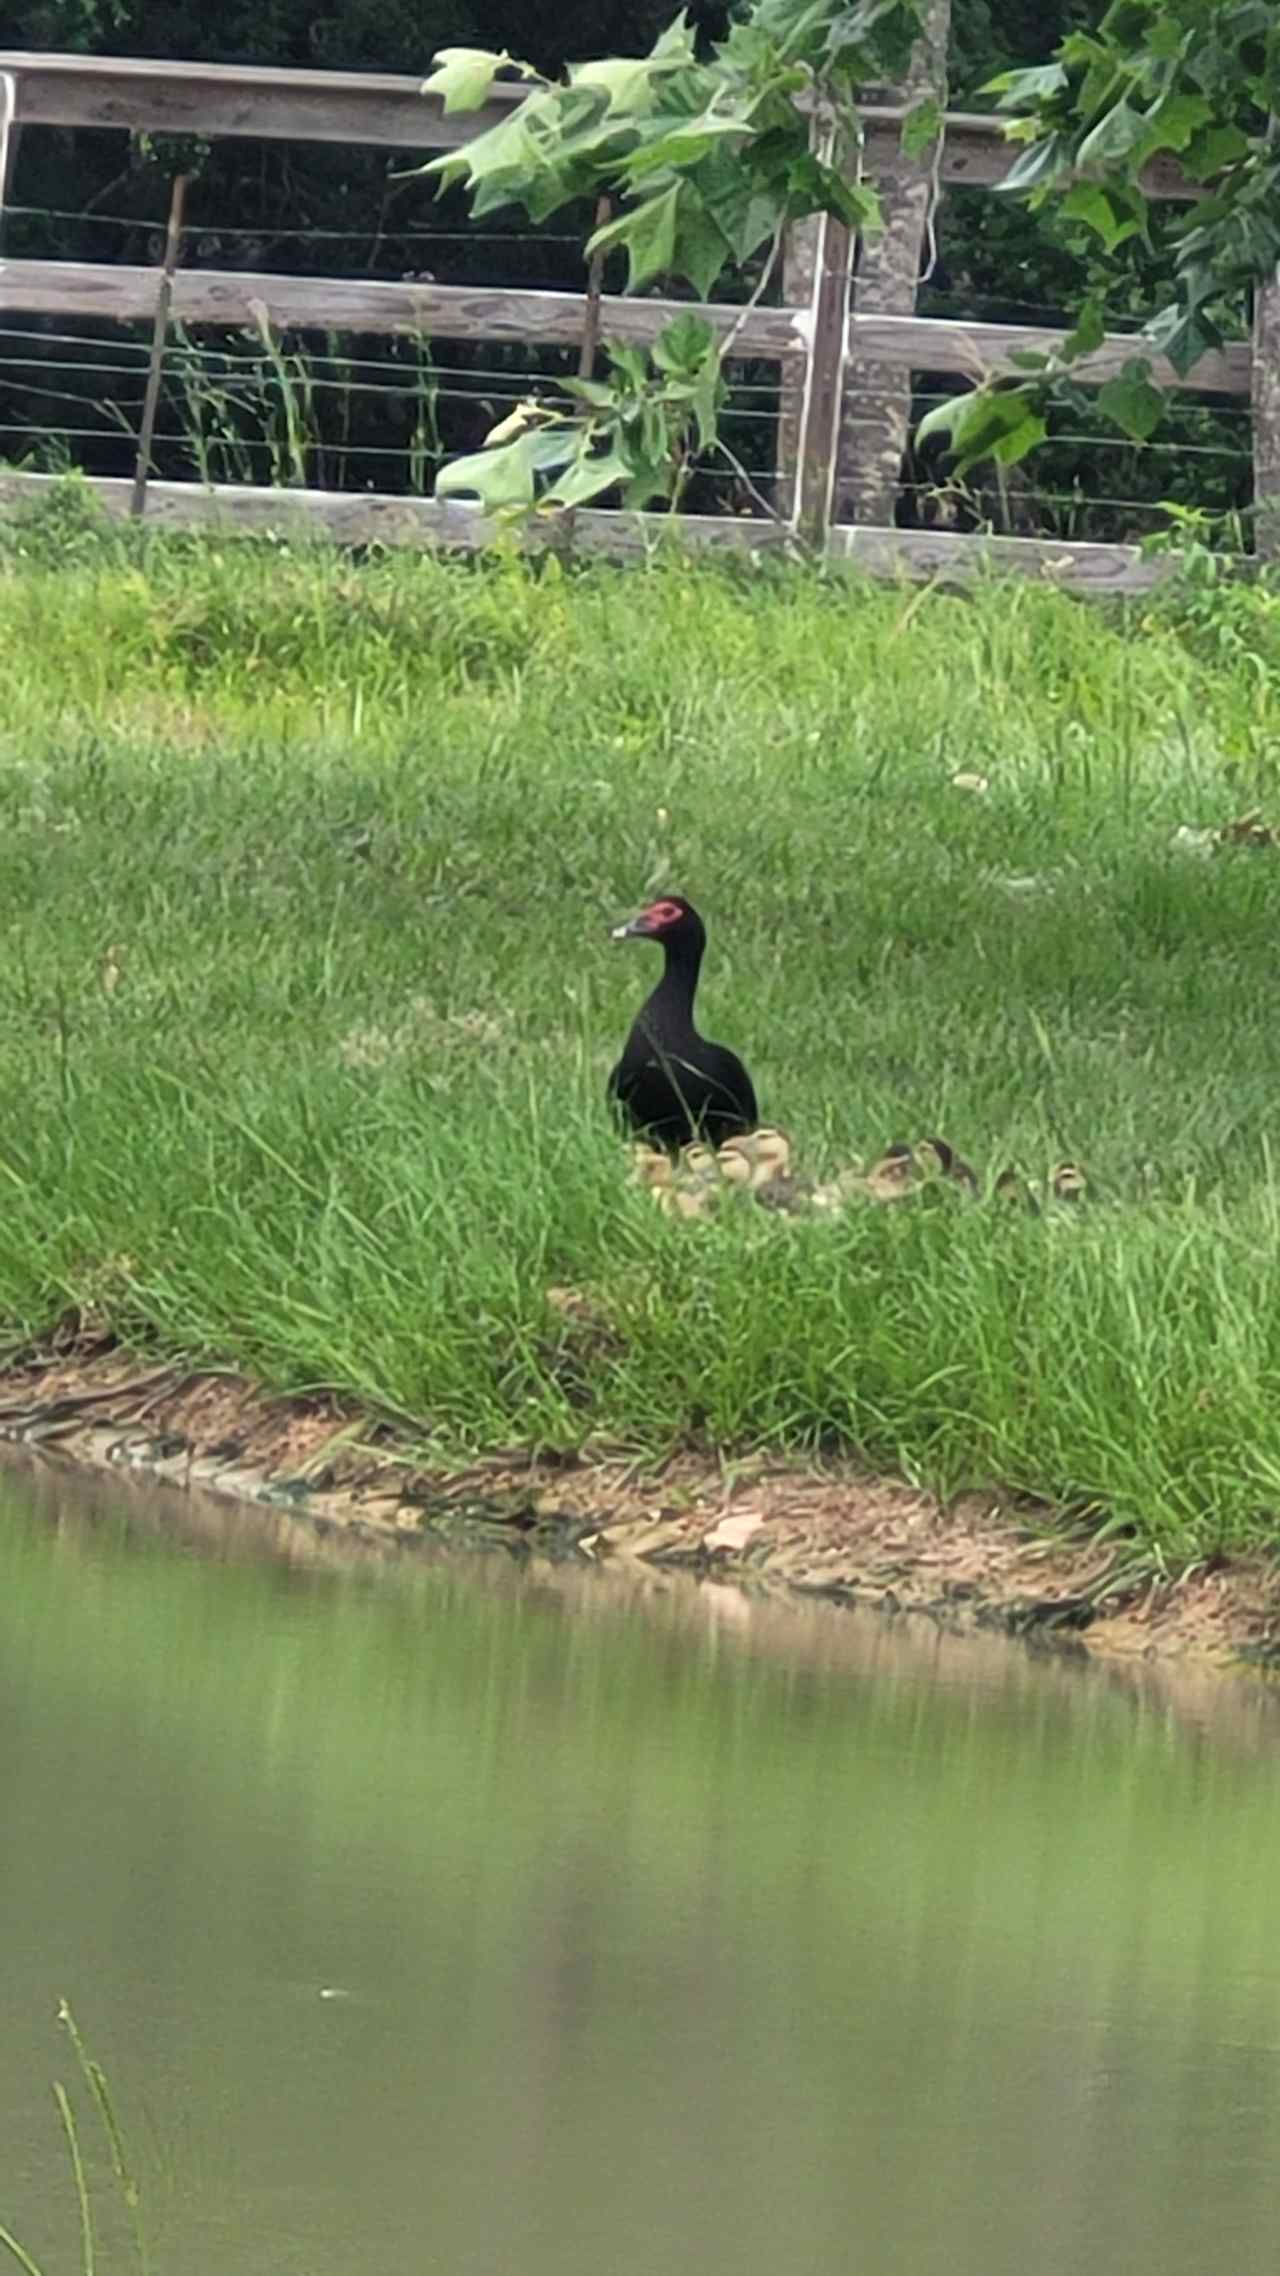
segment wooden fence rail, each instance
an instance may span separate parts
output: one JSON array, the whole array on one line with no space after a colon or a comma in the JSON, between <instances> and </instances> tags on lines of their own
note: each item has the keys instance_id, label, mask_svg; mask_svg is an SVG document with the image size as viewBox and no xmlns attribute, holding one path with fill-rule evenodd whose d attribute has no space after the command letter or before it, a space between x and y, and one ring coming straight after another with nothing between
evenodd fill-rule
<instances>
[{"instance_id":1,"label":"wooden fence rail","mask_svg":"<svg viewBox=\"0 0 1280 2276\"><path fill-rule=\"evenodd\" d=\"M991 560L1090 589L1147 584L1157 571L1131 547L975 537L841 523L839 454L850 446L846 377L874 370L960 374L1012 372L1018 350L1051 348L1063 334L1038 326L951 322L905 314L859 313L851 280L853 248L843 227L822 216L795 232L784 268L783 306L698 305L696 309L746 357L777 363L784 388L777 490L787 509L777 522L687 515L681 527L694 541L776 544L798 530L833 556L917 575L964 574ZM409 77L73 56L0 50L0 71L12 85L12 134L68 127L362 143L407 151L457 146L505 115L522 90L501 88L484 111L450 116ZM583 339L585 294L182 268L172 276L171 315L180 323L566 345ZM1205 356L1184 380L1156 360L1160 381L1252 403L1259 537L1280 520L1280 279L1258 290L1254 339ZM155 269L86 262L0 259L0 315L87 317L129 323L154 320L160 279ZM486 527L476 516L423 501L289 492L289 510L338 535L377 525L381 536L416 543L476 544ZM941 184L994 188L1012 162L998 120L949 112L936 173ZM246 527L282 510L278 493L152 482L147 509L156 519L202 521L215 512ZM903 107L886 101L867 107L861 165L889 194L913 172L899 145ZM605 295L601 312L604 337L642 344L689 302ZM654 518L597 511L578 515L576 536L623 553L649 542ZM1118 373L1136 350L1132 339L1115 334L1077 369L1095 385ZM1147 187L1159 197L1191 199L1200 193L1163 157L1147 168ZM43 478L9 474L0 483L0 501L30 495ZM118 486L104 480L97 488L114 511Z\"/></svg>"}]
</instances>

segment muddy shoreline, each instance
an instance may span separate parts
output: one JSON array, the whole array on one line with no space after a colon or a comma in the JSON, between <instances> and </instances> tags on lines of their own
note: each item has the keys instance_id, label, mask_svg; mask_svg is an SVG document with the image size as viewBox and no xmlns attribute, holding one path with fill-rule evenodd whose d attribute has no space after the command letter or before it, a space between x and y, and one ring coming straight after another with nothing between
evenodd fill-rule
<instances>
[{"instance_id":1,"label":"muddy shoreline","mask_svg":"<svg viewBox=\"0 0 1280 2276\"><path fill-rule=\"evenodd\" d=\"M1177 1663L1200 1670L1280 1667L1280 1565L1258 1556L1191 1572L1175 1582L1125 1579L1126 1545L1071 1537L1044 1512L1002 1506L994 1495L967 1494L945 1508L928 1495L840 1464L819 1469L769 1456L729 1461L687 1454L646 1469L619 1452L541 1459L498 1451L459 1470L433 1466L395 1427L334 1398L276 1399L236 1374L150 1365L104 1338L12 1358L0 1373L0 1444L87 1472L132 1477L287 1517L318 1544L400 1558L437 1546L568 1565L621 1564L631 1571L683 1571L802 1601L871 1606L887 1614L924 1615L945 1631L998 1631L1110 1661Z\"/></svg>"}]
</instances>

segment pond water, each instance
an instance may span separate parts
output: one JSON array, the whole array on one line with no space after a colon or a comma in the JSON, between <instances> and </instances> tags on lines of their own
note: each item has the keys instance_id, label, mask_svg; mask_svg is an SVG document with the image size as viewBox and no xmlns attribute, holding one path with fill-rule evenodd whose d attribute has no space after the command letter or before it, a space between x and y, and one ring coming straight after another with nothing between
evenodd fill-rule
<instances>
[{"instance_id":1,"label":"pond water","mask_svg":"<svg viewBox=\"0 0 1280 2276\"><path fill-rule=\"evenodd\" d=\"M735 1596L646 1583L623 1591L449 1562L345 1576L174 1548L175 1496L138 1529L136 1500L0 1471L0 1943L0 2216L50 2271L80 2267L75 2204L49 2083L76 2073L54 2010L64 1994L111 2080L139 2171L156 2267L171 2276L652 2276L669 2269L741 2276L1054 2276L1095 2266L1161 2276L1275 2267L1280 2256L1280 1821L1276 1705L1268 1693L1212 1692L1200 1721L1096 1671L868 1615L745 1608ZM100 2243L99 2276L130 2266L114 2214Z\"/></svg>"}]
</instances>

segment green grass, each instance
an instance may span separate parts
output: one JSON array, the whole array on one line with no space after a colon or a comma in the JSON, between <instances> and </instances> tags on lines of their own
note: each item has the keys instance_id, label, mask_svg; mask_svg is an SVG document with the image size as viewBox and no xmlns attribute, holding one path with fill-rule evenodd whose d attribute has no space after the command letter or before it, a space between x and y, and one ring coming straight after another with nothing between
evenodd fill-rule
<instances>
[{"instance_id":1,"label":"green grass","mask_svg":"<svg viewBox=\"0 0 1280 2276\"><path fill-rule=\"evenodd\" d=\"M444 1450L487 1444L836 1444L945 1489L994 1480L1128 1525L1169 1566L1280 1531L1280 1204L1272 1152L1280 1087L1280 853L1176 851L1171 835L1269 801L1280 814L1280 602L1265 592L1195 590L1122 618L1021 583L957 596L675 562L570 575L402 558L360 564L278 547L90 540L71 522L9 543L0 576L0 1315L15 1336L42 1331L70 1301L104 1308L123 1336L242 1366L280 1388L333 1384L408 1415ZM734 1211L713 1227L673 1225L627 1188L602 1101L604 1078L657 957L608 943L606 926L660 886L685 890L709 919L704 1024L748 1057L762 1100L813 1170L933 1130L985 1167L1082 1159L1097 1199L1035 1220L968 1206L854 1212L833 1226ZM570 1379L543 1291L559 1281L603 1289L623 1340ZM991 778L985 799L949 786L973 768Z\"/></svg>"}]
</instances>

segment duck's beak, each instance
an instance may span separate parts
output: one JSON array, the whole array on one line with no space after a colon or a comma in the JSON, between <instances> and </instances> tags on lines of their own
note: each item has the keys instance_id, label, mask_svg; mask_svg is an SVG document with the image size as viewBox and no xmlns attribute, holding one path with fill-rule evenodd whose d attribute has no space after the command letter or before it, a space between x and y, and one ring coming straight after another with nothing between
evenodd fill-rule
<instances>
[{"instance_id":1,"label":"duck's beak","mask_svg":"<svg viewBox=\"0 0 1280 2276\"><path fill-rule=\"evenodd\" d=\"M635 937L646 938L652 929L642 913L611 929L610 938L616 941Z\"/></svg>"}]
</instances>

